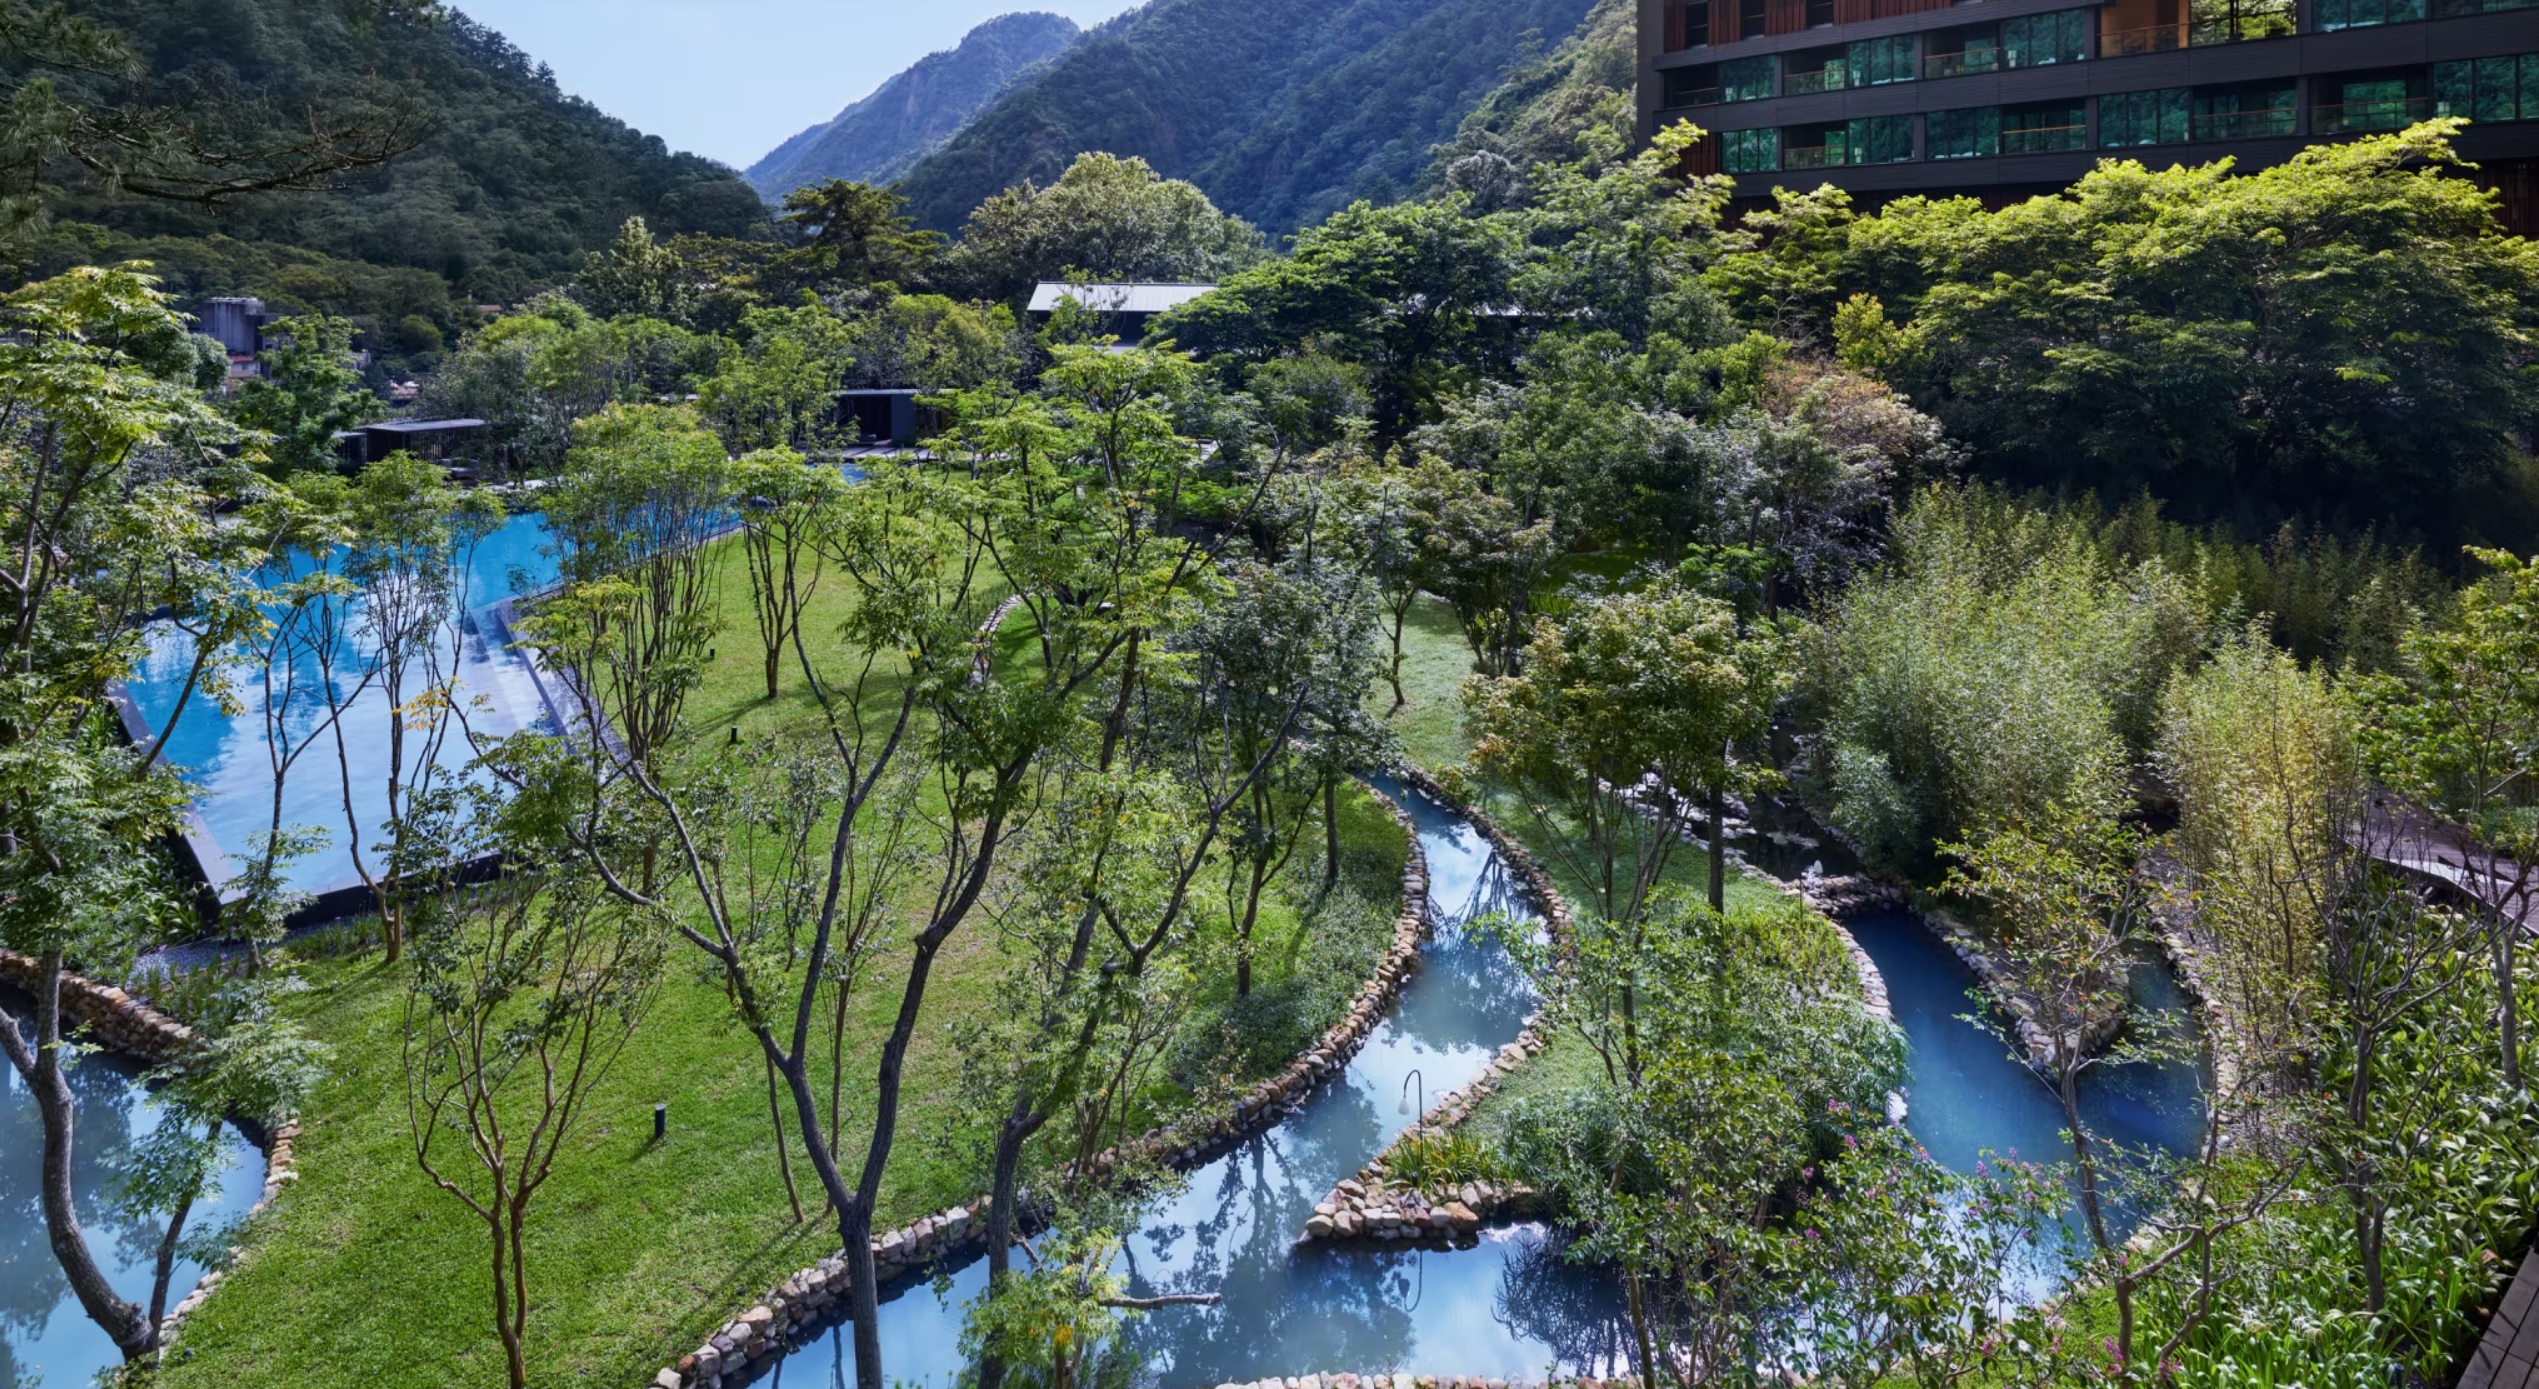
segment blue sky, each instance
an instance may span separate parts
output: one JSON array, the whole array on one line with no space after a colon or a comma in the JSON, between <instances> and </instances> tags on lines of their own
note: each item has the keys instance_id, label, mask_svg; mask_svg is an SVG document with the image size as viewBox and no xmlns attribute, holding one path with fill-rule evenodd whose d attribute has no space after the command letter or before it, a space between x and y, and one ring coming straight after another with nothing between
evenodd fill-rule
<instances>
[{"instance_id":1,"label":"blue sky","mask_svg":"<svg viewBox=\"0 0 2539 1389\"><path fill-rule=\"evenodd\" d=\"M561 87L674 146L745 167L793 133L829 117L926 53L953 47L974 24L1000 13L1026 9L1060 12L1086 26L1132 7L1135 0L592 0L457 0L455 6L554 68Z\"/></svg>"}]
</instances>

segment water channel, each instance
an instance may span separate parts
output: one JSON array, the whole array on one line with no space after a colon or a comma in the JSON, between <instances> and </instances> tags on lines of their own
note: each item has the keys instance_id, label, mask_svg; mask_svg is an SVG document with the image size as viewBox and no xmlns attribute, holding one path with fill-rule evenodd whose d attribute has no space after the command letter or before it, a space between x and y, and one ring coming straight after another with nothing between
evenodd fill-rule
<instances>
[{"instance_id":1,"label":"water channel","mask_svg":"<svg viewBox=\"0 0 2539 1389\"><path fill-rule=\"evenodd\" d=\"M0 1356L0 1389L40 1383L50 1389L75 1389L121 1359L111 1340L78 1306L50 1247L40 1201L41 1123L33 1097L14 1067L0 1061ZM121 1296L146 1301L163 1223L119 1210L112 1199L117 1162L160 1121L134 1065L110 1054L87 1053L72 1063L68 1075L76 1106L73 1185L78 1211L93 1250ZM265 1168L261 1154L245 1142L231 1143L214 1193L196 1204L188 1220L189 1231L212 1229L244 1216L260 1195ZM191 1291L204 1269L180 1257L168 1297L171 1307ZM13 991L0 991L0 1005L23 1019L29 1000Z\"/></svg>"},{"instance_id":2,"label":"water channel","mask_svg":"<svg viewBox=\"0 0 2539 1389\"><path fill-rule=\"evenodd\" d=\"M1618 1285L1603 1273L1562 1261L1557 1233L1535 1224L1485 1231L1477 1248L1454 1250L1294 1246L1313 1205L1412 1122L1401 1101L1414 1068L1430 1097L1468 1081L1520 1028L1536 995L1502 950L1464 933L1463 925L1491 912L1532 917L1488 842L1452 810L1397 784L1378 783L1410 811L1428 859L1436 932L1395 1008L1346 1070L1279 1126L1208 1163L1151 1213L1125 1250L1131 1295L1220 1292L1219 1305L1162 1307L1131 1326L1128 1336L1153 1382L1178 1388L1341 1370L1496 1376L1614 1373L1628 1368L1627 1326ZM1989 1033L1962 1019L1974 1010L1972 972L1907 912L1869 913L1848 923L1886 976L1894 1010L1915 1051L1907 1125L1943 1165L1967 1171L1985 1150L2049 1161L2061 1151L2059 1108L2050 1093ZM966 1365L957 1348L964 1309L985 1283L983 1258L950 1270L947 1292L914 1277L885 1292L880 1329L889 1377L904 1384L950 1389ZM2184 1150L2196 1140L2201 1088L2194 1066L2105 1070L2085 1090L2090 1117L2123 1142ZM769 1383L820 1386L853 1382L851 1338L835 1327L779 1363ZM2162 979L2144 978L2145 1003L2174 1003Z\"/></svg>"}]
</instances>

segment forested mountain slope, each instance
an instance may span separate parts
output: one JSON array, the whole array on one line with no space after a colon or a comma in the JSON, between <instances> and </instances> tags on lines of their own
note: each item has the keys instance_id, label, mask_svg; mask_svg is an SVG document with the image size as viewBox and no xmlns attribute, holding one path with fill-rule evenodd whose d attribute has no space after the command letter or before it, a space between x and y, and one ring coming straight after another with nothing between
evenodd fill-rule
<instances>
[{"instance_id":1,"label":"forested mountain slope","mask_svg":"<svg viewBox=\"0 0 2539 1389\"><path fill-rule=\"evenodd\" d=\"M1061 15L1035 12L1000 15L972 29L955 49L928 55L828 121L797 134L749 168L747 178L771 202L806 184L834 177L878 184L891 182L989 103L1022 71L1069 48L1083 33L1073 21Z\"/></svg>"},{"instance_id":2,"label":"forested mountain slope","mask_svg":"<svg viewBox=\"0 0 2539 1389\"><path fill-rule=\"evenodd\" d=\"M1355 199L1399 197L1421 181L1433 153L1516 63L1577 31L1591 0L1157 0L1096 29L1069 51L1023 78L909 173L902 186L922 224L950 230L984 198L1026 179L1046 184L1087 149L1145 158L1165 175L1197 182L1218 205L1276 233L1315 221Z\"/></svg>"},{"instance_id":3,"label":"forested mountain slope","mask_svg":"<svg viewBox=\"0 0 2539 1389\"><path fill-rule=\"evenodd\" d=\"M453 327L453 303L513 303L535 288L565 279L630 216L644 216L661 235L692 231L751 236L767 223L763 203L735 171L698 156L679 153L557 88L551 73L500 36L452 10L437 18L418 8L364 13L328 0L74 0L73 12L124 32L149 63L152 87L163 97L218 99L234 108L239 97L279 129L304 116L307 104L392 100L420 113L426 134L420 146L333 195L254 197L216 210L73 188L58 202L57 225L23 269L44 272L84 260L140 255L154 260L180 293L262 293L292 308L324 308L392 322L411 314Z\"/></svg>"},{"instance_id":4,"label":"forested mountain slope","mask_svg":"<svg viewBox=\"0 0 2539 1389\"><path fill-rule=\"evenodd\" d=\"M1438 151L1429 182L1446 179L1455 160L1480 151L1497 155L1518 173L1538 163L1577 157L1580 136L1600 125L1627 139L1634 125L1632 91L1636 66L1636 15L1633 0L1599 0L1579 29L1557 45L1512 65L1501 82L1464 118L1454 140Z\"/></svg>"}]
</instances>

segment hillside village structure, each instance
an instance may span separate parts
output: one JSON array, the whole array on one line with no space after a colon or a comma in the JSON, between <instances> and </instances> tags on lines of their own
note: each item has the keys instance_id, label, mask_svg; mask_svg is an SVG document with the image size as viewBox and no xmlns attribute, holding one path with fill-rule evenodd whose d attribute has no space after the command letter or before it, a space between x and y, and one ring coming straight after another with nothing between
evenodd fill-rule
<instances>
[{"instance_id":1,"label":"hillside village structure","mask_svg":"<svg viewBox=\"0 0 2539 1389\"><path fill-rule=\"evenodd\" d=\"M1867 207L1904 194L1979 195L1992 204L2062 188L2110 156L2161 167L2233 157L2242 171L2280 163L2313 141L2399 129L2434 116L2464 116L2472 122L2455 146L2502 195L2505 224L2524 236L2539 231L2539 7L2530 0L2112 0L2080 6L2053 0L1640 0L1638 109L1642 136L1687 119L1711 134L1693 151L1694 172L1733 174L1738 201L1752 205L1780 187L1842 186Z\"/></svg>"}]
</instances>

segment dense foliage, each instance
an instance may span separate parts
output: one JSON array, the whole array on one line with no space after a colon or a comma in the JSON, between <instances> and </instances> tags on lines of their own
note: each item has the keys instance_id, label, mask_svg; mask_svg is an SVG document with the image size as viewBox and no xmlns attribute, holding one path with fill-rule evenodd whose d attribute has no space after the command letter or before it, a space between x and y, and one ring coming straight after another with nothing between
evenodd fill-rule
<instances>
[{"instance_id":1,"label":"dense foliage","mask_svg":"<svg viewBox=\"0 0 2539 1389\"><path fill-rule=\"evenodd\" d=\"M224 120L272 140L307 118L301 103L334 93L357 111L384 106L413 125L414 151L320 199L303 194L245 195L217 208L129 197L74 181L54 209L55 227L23 252L18 263L38 275L74 264L149 259L179 297L259 294L282 312L322 311L361 319L382 352L423 357L476 321L470 305L517 303L533 290L563 281L630 216L643 216L662 234L762 235L767 218L755 193L732 172L697 156L679 154L559 90L544 67L465 15L399 5L374 14L357 5L236 0L215 4L101 0L79 7L83 15L124 35L145 66L151 90L172 102L217 108Z\"/></svg>"}]
</instances>

